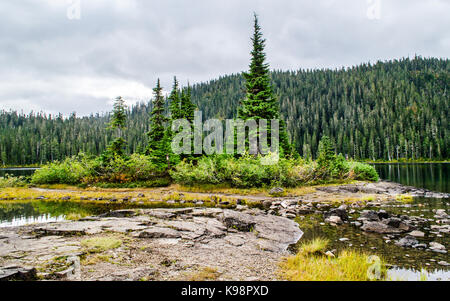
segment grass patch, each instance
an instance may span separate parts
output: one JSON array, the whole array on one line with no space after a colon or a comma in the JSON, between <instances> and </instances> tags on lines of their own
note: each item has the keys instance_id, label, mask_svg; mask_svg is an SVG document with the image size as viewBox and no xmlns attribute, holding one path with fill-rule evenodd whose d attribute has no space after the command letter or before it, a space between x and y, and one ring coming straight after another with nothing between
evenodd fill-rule
<instances>
[{"instance_id":1,"label":"grass patch","mask_svg":"<svg viewBox=\"0 0 450 301\"><path fill-rule=\"evenodd\" d=\"M397 195L396 197L396 201L403 203L412 203L414 199L413 196L404 194L405 195Z\"/></svg>"},{"instance_id":2,"label":"grass patch","mask_svg":"<svg viewBox=\"0 0 450 301\"><path fill-rule=\"evenodd\" d=\"M111 255L97 254L96 255L87 257L82 260L81 263L81 264L85 266L88 265L95 265L101 262L103 262L112 263L111 258L112 260L112 256Z\"/></svg>"},{"instance_id":3,"label":"grass patch","mask_svg":"<svg viewBox=\"0 0 450 301\"><path fill-rule=\"evenodd\" d=\"M291 281L368 281L373 279L370 272L376 267L379 272L379 278L384 279L386 272L386 268L383 261L374 261L372 257L367 254L351 250L344 250L334 258L326 256L323 253L328 245L329 241L322 239L316 239L311 242L302 245L297 255L286 258L280 265L281 269L280 275L283 279Z\"/></svg>"},{"instance_id":4,"label":"grass patch","mask_svg":"<svg viewBox=\"0 0 450 301\"><path fill-rule=\"evenodd\" d=\"M324 253L325 250L328 246L330 242L326 239L322 238L316 238L310 242L302 244L301 249L300 247L300 252L305 255L315 255Z\"/></svg>"},{"instance_id":5,"label":"grass patch","mask_svg":"<svg viewBox=\"0 0 450 301\"><path fill-rule=\"evenodd\" d=\"M95 237L87 239L81 241L81 245L89 250L89 252L94 253L100 253L108 250L115 249L121 246L123 242L122 241L122 240L114 237L108 236L110 237Z\"/></svg>"},{"instance_id":6,"label":"grass patch","mask_svg":"<svg viewBox=\"0 0 450 301\"><path fill-rule=\"evenodd\" d=\"M188 281L212 281L217 280L220 276L221 275L216 268L206 267L199 271L190 275L188 279Z\"/></svg>"}]
</instances>

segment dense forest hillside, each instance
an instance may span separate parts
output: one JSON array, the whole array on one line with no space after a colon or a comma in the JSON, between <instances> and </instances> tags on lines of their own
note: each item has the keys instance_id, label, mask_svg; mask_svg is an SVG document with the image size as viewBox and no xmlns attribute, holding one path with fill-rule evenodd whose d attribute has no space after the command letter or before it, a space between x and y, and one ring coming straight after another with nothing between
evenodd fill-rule
<instances>
[{"instance_id":1,"label":"dense forest hillside","mask_svg":"<svg viewBox=\"0 0 450 301\"><path fill-rule=\"evenodd\" d=\"M328 135L335 141L337 152L356 159L416 159L420 158L437 159L446 159L450 158L449 117L450 64L448 59L417 58L365 64L348 69L324 70L275 71L271 74L275 92L281 103L281 110L292 139L301 155L314 158L321 135ZM110 116L92 115L88 117L78 118L74 115L65 119L60 116L48 116L44 114L21 114L3 111L0 115L0 162L5 165L42 163L74 155L81 151L92 154L100 154L112 139L112 133L105 128ZM192 98L206 117L231 118L237 110L239 102L244 96L244 80L241 74L236 74L192 86ZM130 108L126 134L129 152L142 152L147 144L146 132L149 128L150 103L141 103Z\"/></svg>"}]
</instances>

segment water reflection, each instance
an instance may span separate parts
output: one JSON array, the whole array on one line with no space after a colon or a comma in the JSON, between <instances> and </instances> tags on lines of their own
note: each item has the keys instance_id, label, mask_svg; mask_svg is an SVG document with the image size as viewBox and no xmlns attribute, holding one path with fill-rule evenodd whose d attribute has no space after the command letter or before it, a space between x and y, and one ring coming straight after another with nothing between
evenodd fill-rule
<instances>
[{"instance_id":1,"label":"water reflection","mask_svg":"<svg viewBox=\"0 0 450 301\"><path fill-rule=\"evenodd\" d=\"M426 270L418 271L396 267L392 269L388 270L387 278L394 281L450 281L450 274L448 271L438 270L431 272L427 272Z\"/></svg>"},{"instance_id":2,"label":"water reflection","mask_svg":"<svg viewBox=\"0 0 450 301\"><path fill-rule=\"evenodd\" d=\"M25 176L32 176L33 174L38 168L0 168L0 177L4 177L7 175L16 176L14 177Z\"/></svg>"},{"instance_id":3,"label":"water reflection","mask_svg":"<svg viewBox=\"0 0 450 301\"><path fill-rule=\"evenodd\" d=\"M395 182L410 186L427 189L433 191L450 193L450 163L413 164L408 164L400 163L398 164L373 164L379 174L381 179Z\"/></svg>"},{"instance_id":4,"label":"water reflection","mask_svg":"<svg viewBox=\"0 0 450 301\"><path fill-rule=\"evenodd\" d=\"M43 214L45 215L35 216L30 217L28 216L23 216L13 217L11 220L7 221L0 221L0 228L14 227L27 225L31 224L35 224L53 222L58 222L66 220L66 216L61 216L55 217L50 214Z\"/></svg>"}]
</instances>

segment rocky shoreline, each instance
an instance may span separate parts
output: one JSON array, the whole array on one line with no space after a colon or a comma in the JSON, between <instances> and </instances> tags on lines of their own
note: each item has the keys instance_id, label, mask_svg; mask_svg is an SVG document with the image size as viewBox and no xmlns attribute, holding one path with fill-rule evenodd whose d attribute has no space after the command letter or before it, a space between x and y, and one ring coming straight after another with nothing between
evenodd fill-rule
<instances>
[{"instance_id":1,"label":"rocky shoreline","mask_svg":"<svg viewBox=\"0 0 450 301\"><path fill-rule=\"evenodd\" d=\"M336 227L351 227L362 233L379 235L385 242L403 248L433 253L446 257L448 245L438 242L447 237L450 230L450 217L445 209L434 209L432 218L390 212L397 208L407 209L417 205L403 204L396 201L396 196L406 194L413 196L440 198L447 199L449 195L388 182L380 182L318 187L316 192L293 198L270 198L253 196L253 200L260 200L261 209L250 208L243 203L232 205L232 209L211 208L151 209L132 209L111 211L101 215L84 218L79 220L30 225L0 229L0 280L76 280L89 281L118 280L278 280L278 264L283 257L291 254L287 249L298 242L303 234L298 222L314 216L322 217L320 224ZM84 244L89 240L111 240L119 244L95 252ZM448 260L441 260L437 263L443 267L448 267ZM352 245L348 238L342 237L340 241Z\"/></svg>"},{"instance_id":2,"label":"rocky shoreline","mask_svg":"<svg viewBox=\"0 0 450 301\"><path fill-rule=\"evenodd\" d=\"M71 280L181 280L188 279L203 269L207 268L216 270L218 280L275 280L277 264L280 257L288 254L287 250L288 246L297 242L303 234L296 223L286 218L265 214L262 210L244 208L240 211L213 208L203 209L181 209L127 210L115 211L96 217L90 217L81 220L5 229L0 237L0 279L7 280L28 279ZM80 265L79 262L88 261L98 255L91 253L79 243L87 237L102 237L114 236L124 242L121 247L105 251L102 256L108 260L101 260L94 265Z\"/></svg>"}]
</instances>

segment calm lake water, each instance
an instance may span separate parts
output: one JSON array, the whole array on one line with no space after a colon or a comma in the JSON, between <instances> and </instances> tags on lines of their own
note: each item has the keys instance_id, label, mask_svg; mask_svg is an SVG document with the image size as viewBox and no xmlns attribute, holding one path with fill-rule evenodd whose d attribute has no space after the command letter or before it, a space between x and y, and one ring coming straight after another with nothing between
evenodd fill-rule
<instances>
[{"instance_id":1,"label":"calm lake water","mask_svg":"<svg viewBox=\"0 0 450 301\"><path fill-rule=\"evenodd\" d=\"M433 191L450 193L450 163L413 164L401 164L373 164L379 174L381 179L399 183L410 186L427 189Z\"/></svg>"},{"instance_id":2,"label":"calm lake water","mask_svg":"<svg viewBox=\"0 0 450 301\"><path fill-rule=\"evenodd\" d=\"M14 176L30 176L38 169L36 168L0 168L0 177L4 177L6 174Z\"/></svg>"}]
</instances>

